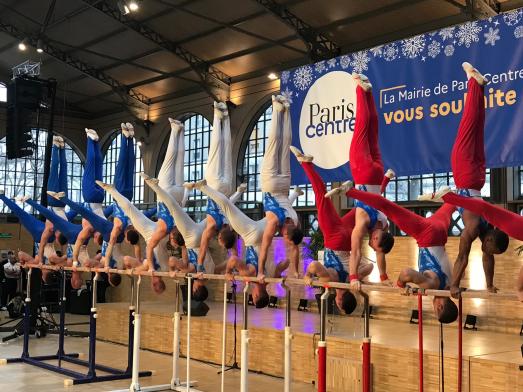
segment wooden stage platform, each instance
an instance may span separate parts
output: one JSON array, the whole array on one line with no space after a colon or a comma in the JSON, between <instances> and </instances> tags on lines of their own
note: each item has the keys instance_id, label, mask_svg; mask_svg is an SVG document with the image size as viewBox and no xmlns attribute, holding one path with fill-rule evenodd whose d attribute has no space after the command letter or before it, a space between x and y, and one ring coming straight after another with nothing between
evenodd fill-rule
<instances>
[{"instance_id":1,"label":"wooden stage platform","mask_svg":"<svg viewBox=\"0 0 523 392\"><path fill-rule=\"evenodd\" d=\"M523 361L520 348L523 340L518 334L481 331L463 331L463 391L478 392L523 392L523 375L519 368ZM372 319L370 325L372 344L371 356L373 387L373 392L418 392L418 327L407 322ZM363 334L363 319L356 316L347 317L329 316L327 346L328 358L327 371L329 391L361 391L361 341ZM249 306L249 325L251 341L248 369L276 376L283 376L283 328L285 324L285 309L257 309ZM293 332L293 379L311 383L315 381L317 360L315 352L319 328L319 314L293 311L291 324ZM220 303L209 303L211 309L206 317L196 317L192 319L191 342L191 356L196 359L216 363L221 362L221 329L222 307ZM172 352L172 323L173 305L159 302L143 302L142 307L142 348L167 353ZM98 339L127 344L128 306L123 303L99 304ZM424 328L424 353L425 392L437 392L439 383L439 327L427 324ZM453 327L444 327L445 391L457 391L457 329ZM228 364L232 363L234 342L233 335L234 304L228 304L227 352ZM240 362L240 332L242 320L242 305L237 304L237 361ZM186 341L185 320L182 316L181 349L185 353ZM142 365L154 368L154 364L147 363Z\"/></svg>"}]
</instances>

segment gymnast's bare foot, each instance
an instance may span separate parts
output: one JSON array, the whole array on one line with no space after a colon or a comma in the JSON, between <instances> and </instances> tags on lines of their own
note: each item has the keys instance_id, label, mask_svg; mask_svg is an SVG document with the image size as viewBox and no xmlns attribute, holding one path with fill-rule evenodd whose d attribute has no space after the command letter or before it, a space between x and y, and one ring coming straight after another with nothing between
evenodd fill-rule
<instances>
[{"instance_id":1,"label":"gymnast's bare foot","mask_svg":"<svg viewBox=\"0 0 523 392\"><path fill-rule=\"evenodd\" d=\"M63 138L60 136L54 136L53 139L53 145L59 148L63 148L65 147L65 143Z\"/></svg>"},{"instance_id":2,"label":"gymnast's bare foot","mask_svg":"<svg viewBox=\"0 0 523 392\"><path fill-rule=\"evenodd\" d=\"M349 181L344 182L340 187L334 188L330 191L326 193L324 197L327 198L332 198L332 196L339 194L343 194L354 187L354 186L353 182L349 180Z\"/></svg>"},{"instance_id":3,"label":"gymnast's bare foot","mask_svg":"<svg viewBox=\"0 0 523 392\"><path fill-rule=\"evenodd\" d=\"M183 125L179 120L171 119L173 118L168 118L169 121L171 126L171 131L176 132L180 131L183 127Z\"/></svg>"},{"instance_id":4,"label":"gymnast's bare foot","mask_svg":"<svg viewBox=\"0 0 523 392\"><path fill-rule=\"evenodd\" d=\"M207 185L207 181L204 179L199 181L191 183L184 183L184 187L185 187L188 189L200 189L205 186Z\"/></svg>"},{"instance_id":5,"label":"gymnast's bare foot","mask_svg":"<svg viewBox=\"0 0 523 392\"><path fill-rule=\"evenodd\" d=\"M103 189L106 190L114 189L114 185L112 184L107 184L101 181L97 180L96 179L95 183Z\"/></svg>"},{"instance_id":6,"label":"gymnast's bare foot","mask_svg":"<svg viewBox=\"0 0 523 392\"><path fill-rule=\"evenodd\" d=\"M389 168L385 174L385 178L386 177L390 179L392 179L396 177L396 176L395 172L391 169Z\"/></svg>"},{"instance_id":7,"label":"gymnast's bare foot","mask_svg":"<svg viewBox=\"0 0 523 392\"><path fill-rule=\"evenodd\" d=\"M298 186L296 186L293 188L293 192L297 194L299 196L300 196L304 195L304 191Z\"/></svg>"},{"instance_id":8,"label":"gymnast's bare foot","mask_svg":"<svg viewBox=\"0 0 523 392\"><path fill-rule=\"evenodd\" d=\"M485 77L475 68L469 63L468 62L464 62L463 61L462 66L467 75L467 79L473 78L477 81L480 86L481 86L485 85L489 83L489 80Z\"/></svg>"},{"instance_id":9,"label":"gymnast's bare foot","mask_svg":"<svg viewBox=\"0 0 523 392\"><path fill-rule=\"evenodd\" d=\"M149 176L144 173L141 173L142 177L143 177L145 182L149 185L151 186L154 185L158 185L159 183L159 179L155 178ZM148 177L145 177L146 176Z\"/></svg>"},{"instance_id":10,"label":"gymnast's bare foot","mask_svg":"<svg viewBox=\"0 0 523 392\"><path fill-rule=\"evenodd\" d=\"M440 188L437 192L425 194L418 196L418 200L421 201L441 202L442 204L443 200L442 197L446 195L447 193L451 192L451 189L447 186Z\"/></svg>"},{"instance_id":11,"label":"gymnast's bare foot","mask_svg":"<svg viewBox=\"0 0 523 392\"><path fill-rule=\"evenodd\" d=\"M313 156L307 155L306 155L300 150L296 147L292 146L290 146L290 149L292 153L296 156L296 158L300 163L305 162L312 162L313 160Z\"/></svg>"},{"instance_id":12,"label":"gymnast's bare foot","mask_svg":"<svg viewBox=\"0 0 523 392\"><path fill-rule=\"evenodd\" d=\"M353 72L352 76L353 78L363 90L367 92L372 90L372 85L369 81L369 80L365 75Z\"/></svg>"},{"instance_id":13,"label":"gymnast's bare foot","mask_svg":"<svg viewBox=\"0 0 523 392\"><path fill-rule=\"evenodd\" d=\"M244 193L247 189L247 183L244 183L240 184L237 188L237 192L240 193Z\"/></svg>"},{"instance_id":14,"label":"gymnast's bare foot","mask_svg":"<svg viewBox=\"0 0 523 392\"><path fill-rule=\"evenodd\" d=\"M127 130L128 136L125 137L134 137L134 127L131 123L127 122L125 125Z\"/></svg>"},{"instance_id":15,"label":"gymnast's bare foot","mask_svg":"<svg viewBox=\"0 0 523 392\"><path fill-rule=\"evenodd\" d=\"M98 141L99 139L99 137L96 131L92 129L86 128L85 129L87 136L88 137L92 139L94 141Z\"/></svg>"},{"instance_id":16,"label":"gymnast's bare foot","mask_svg":"<svg viewBox=\"0 0 523 392\"><path fill-rule=\"evenodd\" d=\"M59 192L47 191L47 194L54 198L58 200L64 197L65 197L65 192Z\"/></svg>"}]
</instances>

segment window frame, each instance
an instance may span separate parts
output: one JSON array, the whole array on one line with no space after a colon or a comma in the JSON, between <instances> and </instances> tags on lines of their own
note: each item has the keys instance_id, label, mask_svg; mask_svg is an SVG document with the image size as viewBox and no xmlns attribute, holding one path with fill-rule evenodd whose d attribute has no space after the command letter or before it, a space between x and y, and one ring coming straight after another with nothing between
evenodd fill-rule
<instances>
[{"instance_id":1,"label":"window frame","mask_svg":"<svg viewBox=\"0 0 523 392\"><path fill-rule=\"evenodd\" d=\"M6 193L8 197L22 196L27 195L39 201L41 196L41 192L43 181L45 158L45 149L47 137L47 130L42 128L38 129L32 127L32 136L35 141L37 137L37 151L30 157L7 160L6 149L6 136L0 139L0 174L0 178L6 179L0 186ZM78 149L70 140L56 132L53 132L54 135L61 136L64 140L66 144L66 158L68 165L68 174L69 197L74 201L81 202L81 181L83 172L84 161ZM21 180L21 184L8 184L7 170L14 172L14 183ZM4 204L0 209L0 213L7 213L8 209ZM33 210L28 204L24 204L24 209L29 212ZM13 187L19 188L18 192L12 192ZM29 186L29 181L33 181L33 185Z\"/></svg>"},{"instance_id":2,"label":"window frame","mask_svg":"<svg viewBox=\"0 0 523 392\"><path fill-rule=\"evenodd\" d=\"M121 131L119 128L111 132L104 145L102 150L103 156L103 174L102 181L104 182L113 183L116 166L118 160L118 156ZM133 203L137 205L141 205L145 204L145 184L143 179L139 174L144 171L144 163L141 149L136 138L135 140L135 178L133 192ZM112 204L112 197L109 192L105 192L104 204ZM106 162L109 153L111 160Z\"/></svg>"}]
</instances>

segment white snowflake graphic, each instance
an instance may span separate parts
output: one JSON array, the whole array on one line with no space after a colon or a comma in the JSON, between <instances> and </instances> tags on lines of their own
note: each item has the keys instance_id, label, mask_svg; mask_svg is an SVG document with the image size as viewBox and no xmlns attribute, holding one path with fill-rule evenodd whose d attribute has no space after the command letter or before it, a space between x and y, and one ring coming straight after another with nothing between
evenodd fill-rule
<instances>
[{"instance_id":1,"label":"white snowflake graphic","mask_svg":"<svg viewBox=\"0 0 523 392\"><path fill-rule=\"evenodd\" d=\"M288 81L290 76L290 71L283 71L281 74L280 79L282 84L287 84Z\"/></svg>"},{"instance_id":2,"label":"white snowflake graphic","mask_svg":"<svg viewBox=\"0 0 523 392\"><path fill-rule=\"evenodd\" d=\"M337 66L337 62L336 58L332 58L327 61L328 68L333 68Z\"/></svg>"},{"instance_id":3,"label":"white snowflake graphic","mask_svg":"<svg viewBox=\"0 0 523 392\"><path fill-rule=\"evenodd\" d=\"M358 73L362 73L364 71L368 70L368 64L370 60L367 49L363 51L357 52L352 55L351 63L350 64L354 71Z\"/></svg>"},{"instance_id":4,"label":"white snowflake graphic","mask_svg":"<svg viewBox=\"0 0 523 392\"><path fill-rule=\"evenodd\" d=\"M499 33L499 29L498 28L494 29L491 27L490 27L488 32L484 33L485 41L485 45L490 45L495 46L496 42L496 41L500 39Z\"/></svg>"},{"instance_id":5,"label":"white snowflake graphic","mask_svg":"<svg viewBox=\"0 0 523 392\"><path fill-rule=\"evenodd\" d=\"M313 76L313 72L311 66L305 65L306 66L299 67L294 73L293 81L296 88L300 90L306 90L312 82Z\"/></svg>"},{"instance_id":6,"label":"white snowflake graphic","mask_svg":"<svg viewBox=\"0 0 523 392\"><path fill-rule=\"evenodd\" d=\"M402 52L405 57L410 58L416 58L423 50L425 46L425 38L422 34L414 37L406 39L402 41Z\"/></svg>"},{"instance_id":7,"label":"white snowflake graphic","mask_svg":"<svg viewBox=\"0 0 523 392\"><path fill-rule=\"evenodd\" d=\"M515 38L523 38L523 26L517 26L514 31L514 34Z\"/></svg>"},{"instance_id":8,"label":"white snowflake graphic","mask_svg":"<svg viewBox=\"0 0 523 392\"><path fill-rule=\"evenodd\" d=\"M428 46L427 51L428 56L432 57L430 58L435 58L441 51L441 44L437 41L433 40Z\"/></svg>"},{"instance_id":9,"label":"white snowflake graphic","mask_svg":"<svg viewBox=\"0 0 523 392\"><path fill-rule=\"evenodd\" d=\"M455 49L453 45L446 45L444 49L444 54L447 56L451 56L455 53L454 52Z\"/></svg>"},{"instance_id":10,"label":"white snowflake graphic","mask_svg":"<svg viewBox=\"0 0 523 392\"><path fill-rule=\"evenodd\" d=\"M444 41L448 39L452 39L453 37L454 31L454 27L446 27L448 28L444 28L439 31L438 34L441 38Z\"/></svg>"},{"instance_id":11,"label":"white snowflake graphic","mask_svg":"<svg viewBox=\"0 0 523 392\"><path fill-rule=\"evenodd\" d=\"M281 93L281 94L286 98L291 105L293 102L292 95L293 97L293 91L290 91L288 87Z\"/></svg>"},{"instance_id":12,"label":"white snowflake graphic","mask_svg":"<svg viewBox=\"0 0 523 392\"><path fill-rule=\"evenodd\" d=\"M503 19L505 23L509 26L513 26L519 23L523 15L523 11L520 9L516 9L518 10L514 10L504 13L503 15Z\"/></svg>"},{"instance_id":13,"label":"white snowflake graphic","mask_svg":"<svg viewBox=\"0 0 523 392\"><path fill-rule=\"evenodd\" d=\"M479 42L479 34L482 30L482 27L475 21L471 22L467 22L459 26L458 25L458 30L455 36L458 40L458 45L460 46L464 45L465 47L469 48L473 42Z\"/></svg>"},{"instance_id":14,"label":"white snowflake graphic","mask_svg":"<svg viewBox=\"0 0 523 392\"><path fill-rule=\"evenodd\" d=\"M348 68L350 64L350 56L348 55L344 55L340 57L340 66L344 69Z\"/></svg>"},{"instance_id":15,"label":"white snowflake graphic","mask_svg":"<svg viewBox=\"0 0 523 392\"><path fill-rule=\"evenodd\" d=\"M392 61L396 59L398 55L398 49L395 43L391 43L386 45L383 47L383 58L387 61Z\"/></svg>"},{"instance_id":16,"label":"white snowflake graphic","mask_svg":"<svg viewBox=\"0 0 523 392\"><path fill-rule=\"evenodd\" d=\"M383 51L383 45L380 45L370 49L370 51L374 57L378 57L382 55Z\"/></svg>"},{"instance_id":17,"label":"white snowflake graphic","mask_svg":"<svg viewBox=\"0 0 523 392\"><path fill-rule=\"evenodd\" d=\"M325 61L320 61L314 65L314 68L316 72L321 73L326 69Z\"/></svg>"}]
</instances>

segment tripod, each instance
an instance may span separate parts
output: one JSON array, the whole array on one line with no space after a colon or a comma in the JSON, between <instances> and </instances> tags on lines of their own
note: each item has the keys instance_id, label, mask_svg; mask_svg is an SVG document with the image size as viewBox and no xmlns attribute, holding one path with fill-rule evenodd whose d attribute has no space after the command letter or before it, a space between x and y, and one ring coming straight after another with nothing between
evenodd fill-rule
<instances>
[{"instance_id":1,"label":"tripod","mask_svg":"<svg viewBox=\"0 0 523 392\"><path fill-rule=\"evenodd\" d=\"M234 280L231 286L232 291L232 295L231 299L234 303L234 319L233 323L234 335L233 360L233 363L224 370L224 372L231 370L240 370L237 360L237 309L236 294L237 283ZM221 370L216 373L221 375L222 371Z\"/></svg>"}]
</instances>

